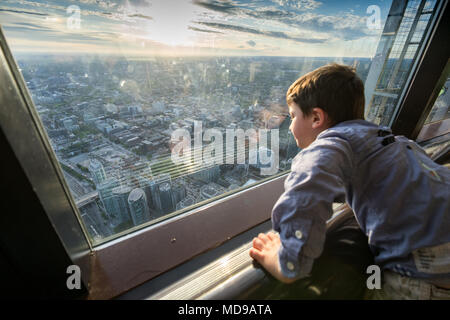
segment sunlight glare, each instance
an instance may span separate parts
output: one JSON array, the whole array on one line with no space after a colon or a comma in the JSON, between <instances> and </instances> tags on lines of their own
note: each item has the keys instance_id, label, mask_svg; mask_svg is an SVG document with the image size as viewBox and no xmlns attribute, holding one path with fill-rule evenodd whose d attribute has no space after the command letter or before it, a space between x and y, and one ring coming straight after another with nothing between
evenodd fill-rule
<instances>
[{"instance_id":1,"label":"sunlight glare","mask_svg":"<svg viewBox=\"0 0 450 320\"><path fill-rule=\"evenodd\" d=\"M189 26L196 17L196 8L191 2L179 1L175 1L172 5L168 5L168 1L160 0L155 0L148 9L148 13L153 19L147 23L148 38L154 41L160 42L167 45L176 46L190 46L194 45L194 33L188 29Z\"/></svg>"}]
</instances>

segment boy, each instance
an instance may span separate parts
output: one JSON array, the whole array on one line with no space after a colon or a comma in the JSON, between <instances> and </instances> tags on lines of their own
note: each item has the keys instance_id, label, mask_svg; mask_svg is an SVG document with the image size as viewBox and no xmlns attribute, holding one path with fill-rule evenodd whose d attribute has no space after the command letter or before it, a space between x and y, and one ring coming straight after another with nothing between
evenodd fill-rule
<instances>
[{"instance_id":1,"label":"boy","mask_svg":"<svg viewBox=\"0 0 450 320\"><path fill-rule=\"evenodd\" d=\"M293 160L290 173L285 182L285 190L276 203L272 212L273 229L279 233L260 234L254 241L249 254L276 278L285 283L290 283L309 274L315 259L321 255L325 238L326 222L332 215L332 202L344 197L354 212L358 224L367 237L376 264L383 269L383 298L415 298L450 297L450 170L433 162L414 142L403 137L394 137L388 127L381 128L364 120L364 85L352 68L342 65L332 64L317 69L303 76L293 83L287 92L287 102L292 123L289 128L302 151Z\"/></svg>"}]
</instances>

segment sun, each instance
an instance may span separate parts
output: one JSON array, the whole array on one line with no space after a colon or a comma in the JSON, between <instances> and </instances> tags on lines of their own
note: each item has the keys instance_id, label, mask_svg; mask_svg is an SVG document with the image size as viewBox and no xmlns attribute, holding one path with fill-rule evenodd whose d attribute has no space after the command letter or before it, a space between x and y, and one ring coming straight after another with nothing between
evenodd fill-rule
<instances>
[{"instance_id":1,"label":"sun","mask_svg":"<svg viewBox=\"0 0 450 320\"><path fill-rule=\"evenodd\" d=\"M146 32L148 35L148 39L162 43L171 46L194 46L196 36L193 31L189 29L189 25L196 19L197 15L195 6L191 2L185 1L154 1L148 9L147 14L152 17L152 20L146 22Z\"/></svg>"}]
</instances>

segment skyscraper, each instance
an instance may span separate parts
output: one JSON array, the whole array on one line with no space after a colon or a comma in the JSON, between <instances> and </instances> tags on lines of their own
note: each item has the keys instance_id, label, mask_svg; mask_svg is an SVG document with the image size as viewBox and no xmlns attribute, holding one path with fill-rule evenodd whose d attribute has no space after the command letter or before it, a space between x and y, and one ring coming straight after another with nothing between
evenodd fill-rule
<instances>
[{"instance_id":1,"label":"skyscraper","mask_svg":"<svg viewBox=\"0 0 450 320\"><path fill-rule=\"evenodd\" d=\"M131 188L127 186L123 185L117 187L112 190L113 201L114 211L120 219L120 223L123 223L128 221L131 220L130 209L129 211L128 201L128 197L131 191Z\"/></svg>"},{"instance_id":2,"label":"skyscraper","mask_svg":"<svg viewBox=\"0 0 450 320\"><path fill-rule=\"evenodd\" d=\"M100 185L102 183L106 180L106 175L105 171L101 162L95 159L91 159L89 165L89 171L91 174L93 180L96 185Z\"/></svg>"},{"instance_id":3,"label":"skyscraper","mask_svg":"<svg viewBox=\"0 0 450 320\"><path fill-rule=\"evenodd\" d=\"M173 193L171 186L167 181L159 185L159 190L161 207L160 211L165 214L175 211L176 206Z\"/></svg>"},{"instance_id":4,"label":"skyscraper","mask_svg":"<svg viewBox=\"0 0 450 320\"><path fill-rule=\"evenodd\" d=\"M166 213L174 211L175 207L172 191L171 184L171 178L169 174L160 174L152 179L150 182L150 188L152 196L152 201L154 209L161 213ZM174 208L170 211L170 207ZM165 185L161 188L161 187L162 185ZM172 203L172 205L169 204Z\"/></svg>"},{"instance_id":5,"label":"skyscraper","mask_svg":"<svg viewBox=\"0 0 450 320\"><path fill-rule=\"evenodd\" d=\"M128 203L133 223L135 226L146 222L150 220L150 214L145 193L141 188L136 188L131 191L128 197Z\"/></svg>"},{"instance_id":6,"label":"skyscraper","mask_svg":"<svg viewBox=\"0 0 450 320\"><path fill-rule=\"evenodd\" d=\"M193 172L192 177L205 183L209 183L215 181L219 178L220 174L220 169L218 165L212 164L214 165L206 165L200 168L194 173Z\"/></svg>"},{"instance_id":7,"label":"skyscraper","mask_svg":"<svg viewBox=\"0 0 450 320\"><path fill-rule=\"evenodd\" d=\"M115 209L113 201L113 189L117 187L118 186L118 182L114 179L109 179L97 185L97 189L99 194L100 199L102 203L107 215L111 218L115 217L116 215Z\"/></svg>"}]
</instances>

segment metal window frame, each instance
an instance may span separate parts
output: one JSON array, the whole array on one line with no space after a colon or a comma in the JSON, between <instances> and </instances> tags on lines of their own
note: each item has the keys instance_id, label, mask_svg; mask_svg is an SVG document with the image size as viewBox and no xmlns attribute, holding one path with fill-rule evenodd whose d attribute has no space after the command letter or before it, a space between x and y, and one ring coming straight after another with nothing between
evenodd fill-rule
<instances>
[{"instance_id":1,"label":"metal window frame","mask_svg":"<svg viewBox=\"0 0 450 320\"><path fill-rule=\"evenodd\" d=\"M89 243L87 235L76 213L77 209L54 153L34 107L33 102L4 37L0 34L0 45L2 50L0 54L0 99L1 105L0 125L18 160L25 172L65 249L72 261L81 266L83 281L89 289L89 299L107 299L118 295L172 268L209 249L216 247L233 237L269 219L273 205L283 190L284 174L255 186L154 225L145 228L94 248ZM445 36L448 29L448 5L439 16L438 23L434 26L430 41L419 63L398 113L392 125L394 132L413 137L413 132L421 123L420 119L429 112L432 106L433 91L436 87L443 67L441 50L445 50L448 60L448 44ZM423 109L418 102L424 100L428 101L427 108ZM420 114L414 118L408 113ZM10 107L6 112L5 106Z\"/></svg>"},{"instance_id":2,"label":"metal window frame","mask_svg":"<svg viewBox=\"0 0 450 320\"><path fill-rule=\"evenodd\" d=\"M38 253L22 252L18 253L19 260L26 261L27 257L43 256L42 261L30 261L17 267L26 270L35 267L35 272L28 270L32 277L40 278L41 274L40 270L53 270L57 272L66 272L66 268L71 264L77 264L82 270L81 277L86 288L89 282L90 270L89 259L91 248L84 231L77 217L74 213L74 204L64 180L55 155L52 150L45 132L40 124L39 119L24 81L9 49L0 26L0 126L2 133L2 143L10 148L1 151L14 153L8 158L17 162L4 164L20 168L31 186L31 192L36 195L36 199L27 199L30 209L42 208L46 215L39 212L15 212L19 207L12 206L2 213L2 218L7 221L7 225L0 226L8 231L19 218L23 221L20 230L25 233L22 237L17 233L5 245L10 252L16 247L23 247L22 241L36 241L43 245L30 244L26 246L29 250L38 249L43 251ZM43 257L51 253L67 257L65 270L57 269L52 265L45 265L49 260ZM60 240L52 243L45 240L52 237ZM44 226L50 226L54 233L49 234L49 229ZM59 279L63 275L54 275ZM33 220L36 225L29 225ZM7 202L9 198L1 200ZM21 243L12 243L17 240ZM23 188L28 188L24 183Z\"/></svg>"}]
</instances>

